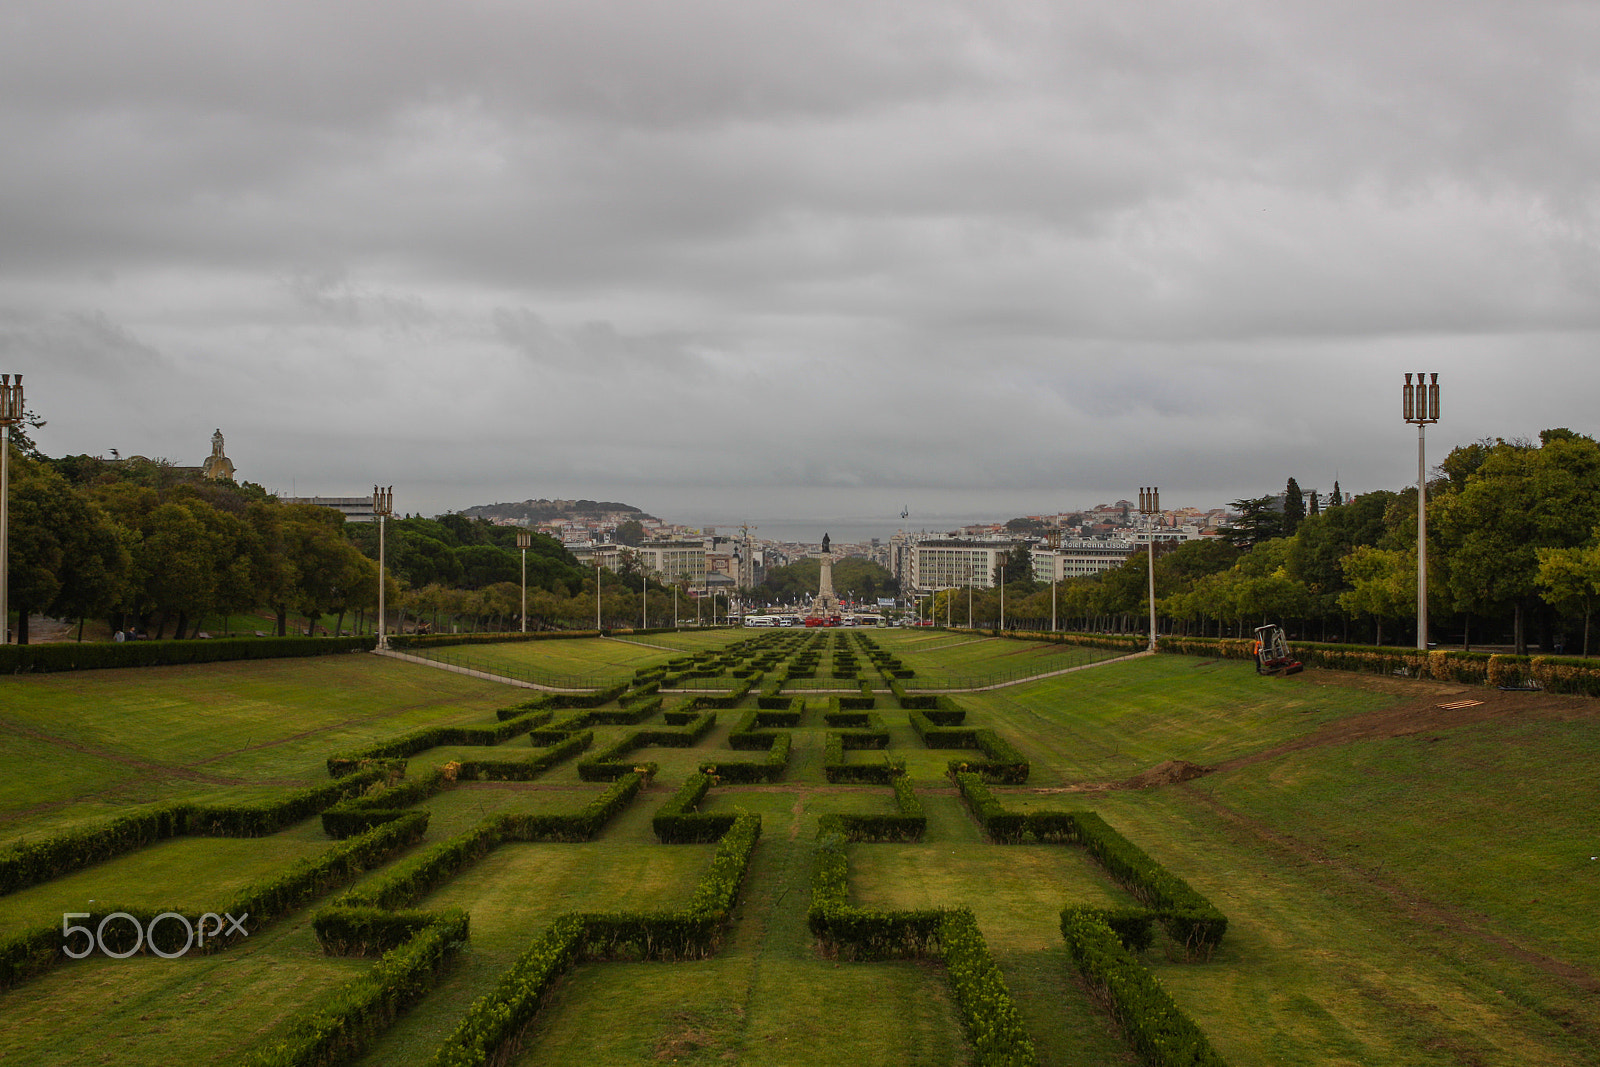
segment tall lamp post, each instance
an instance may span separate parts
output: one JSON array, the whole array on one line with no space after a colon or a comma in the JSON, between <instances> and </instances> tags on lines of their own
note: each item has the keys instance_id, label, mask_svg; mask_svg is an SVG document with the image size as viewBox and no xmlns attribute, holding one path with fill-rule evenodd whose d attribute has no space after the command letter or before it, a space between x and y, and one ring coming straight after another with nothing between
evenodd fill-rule
<instances>
[{"instance_id":1,"label":"tall lamp post","mask_svg":"<svg viewBox=\"0 0 1600 1067\"><path fill-rule=\"evenodd\" d=\"M1157 645L1156 628L1156 611L1154 569L1154 557L1156 541L1154 535L1154 526L1150 524L1147 552L1149 566L1148 589L1149 613L1149 634L1148 651L1154 653ZM1141 515L1152 516L1160 514L1158 487L1141 487L1139 508Z\"/></svg>"},{"instance_id":2,"label":"tall lamp post","mask_svg":"<svg viewBox=\"0 0 1600 1067\"><path fill-rule=\"evenodd\" d=\"M526 604L526 555L531 543L531 532L525 529L518 529L517 534L517 545L521 552L521 632L527 633Z\"/></svg>"},{"instance_id":3,"label":"tall lamp post","mask_svg":"<svg viewBox=\"0 0 1600 1067\"><path fill-rule=\"evenodd\" d=\"M1404 421L1418 425L1418 441L1417 553L1418 557L1417 588L1417 650L1426 651L1428 647L1428 624L1426 554L1426 496L1425 426L1439 421L1440 397L1437 373L1417 373L1415 387L1412 382L1413 375L1406 372L1403 393Z\"/></svg>"},{"instance_id":4,"label":"tall lamp post","mask_svg":"<svg viewBox=\"0 0 1600 1067\"><path fill-rule=\"evenodd\" d=\"M1000 595L999 600L999 629L1003 633L1005 626L1005 564L1003 561L999 566Z\"/></svg>"},{"instance_id":5,"label":"tall lamp post","mask_svg":"<svg viewBox=\"0 0 1600 1067\"><path fill-rule=\"evenodd\" d=\"M378 628L377 649L387 650L389 646L386 628L385 573L385 532L386 520L392 513L393 494L392 486L381 488L375 485L373 493L373 513L379 524L379 576L378 599Z\"/></svg>"},{"instance_id":6,"label":"tall lamp post","mask_svg":"<svg viewBox=\"0 0 1600 1067\"><path fill-rule=\"evenodd\" d=\"M597 634L601 631L601 559L598 549L598 545L595 545L594 558L596 569L596 621L595 626Z\"/></svg>"},{"instance_id":7,"label":"tall lamp post","mask_svg":"<svg viewBox=\"0 0 1600 1067\"><path fill-rule=\"evenodd\" d=\"M1052 576L1051 584L1052 602L1052 618L1051 633L1057 632L1057 584L1059 569L1059 555L1061 540L1061 531L1058 524L1049 533L1047 537L1047 544L1051 551L1050 555Z\"/></svg>"},{"instance_id":8,"label":"tall lamp post","mask_svg":"<svg viewBox=\"0 0 1600 1067\"><path fill-rule=\"evenodd\" d=\"M9 508L9 453L12 426L24 420L25 405L21 374L13 375L0 375L0 644L12 643L9 621L9 546L8 542Z\"/></svg>"}]
</instances>

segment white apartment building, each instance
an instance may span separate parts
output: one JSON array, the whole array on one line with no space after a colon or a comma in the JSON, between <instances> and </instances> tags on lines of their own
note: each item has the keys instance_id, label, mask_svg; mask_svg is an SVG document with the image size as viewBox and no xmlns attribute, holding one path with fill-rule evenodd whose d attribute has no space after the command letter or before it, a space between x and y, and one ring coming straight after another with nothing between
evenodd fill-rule
<instances>
[{"instance_id":1,"label":"white apartment building","mask_svg":"<svg viewBox=\"0 0 1600 1067\"><path fill-rule=\"evenodd\" d=\"M928 540L908 546L906 573L901 576L902 587L921 592L958 587L989 588L993 586L996 568L1016 544L1009 541Z\"/></svg>"},{"instance_id":2,"label":"white apartment building","mask_svg":"<svg viewBox=\"0 0 1600 1067\"><path fill-rule=\"evenodd\" d=\"M1082 577L1116 568L1142 546L1131 540L1064 540L1058 550L1036 545L1031 553L1035 581L1063 581L1069 578Z\"/></svg>"},{"instance_id":3,"label":"white apartment building","mask_svg":"<svg viewBox=\"0 0 1600 1067\"><path fill-rule=\"evenodd\" d=\"M704 541L697 540L647 541L633 549L642 567L654 577L664 582L675 583L686 578L692 586L704 586L707 572L707 550Z\"/></svg>"}]
</instances>

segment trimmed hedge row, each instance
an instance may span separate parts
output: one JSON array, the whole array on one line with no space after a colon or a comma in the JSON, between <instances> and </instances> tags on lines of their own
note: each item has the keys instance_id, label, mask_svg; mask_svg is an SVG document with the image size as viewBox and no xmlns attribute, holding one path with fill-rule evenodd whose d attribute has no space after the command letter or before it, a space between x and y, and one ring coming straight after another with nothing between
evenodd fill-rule
<instances>
[{"instance_id":1,"label":"trimmed hedge row","mask_svg":"<svg viewBox=\"0 0 1600 1067\"><path fill-rule=\"evenodd\" d=\"M425 921L415 925L408 917L379 913L393 921L374 918L371 925L389 930L409 929L408 937L389 948L370 971L352 980L324 999L327 1006L301 1014L290 1026L286 1035L256 1049L249 1062L255 1067L328 1067L353 1061L405 1011L429 992L468 938L468 915L458 909L428 914ZM328 920L327 926L360 924L358 913L349 912Z\"/></svg>"},{"instance_id":2,"label":"trimmed hedge row","mask_svg":"<svg viewBox=\"0 0 1600 1067\"><path fill-rule=\"evenodd\" d=\"M955 777L964 801L991 838L1001 844L1017 843L1030 833L1042 840L1057 840L1082 846L1117 881L1152 910L1170 936L1189 954L1207 959L1226 933L1228 919L1206 898L1122 836L1096 813L1085 811L1019 813L1006 810L977 775L959 772Z\"/></svg>"},{"instance_id":3,"label":"trimmed hedge row","mask_svg":"<svg viewBox=\"0 0 1600 1067\"><path fill-rule=\"evenodd\" d=\"M717 840L731 828L736 818L734 813L702 813L694 810L713 784L712 776L702 770L688 776L683 786L657 811L652 821L653 831L663 844L702 843Z\"/></svg>"},{"instance_id":4,"label":"trimmed hedge row","mask_svg":"<svg viewBox=\"0 0 1600 1067\"><path fill-rule=\"evenodd\" d=\"M703 762L699 768L701 772L712 774L723 780L740 783L763 782L773 782L781 779L789 761L792 744L792 736L788 731L745 735L766 738L771 742L765 757L762 761L739 761Z\"/></svg>"},{"instance_id":5,"label":"trimmed hedge row","mask_svg":"<svg viewBox=\"0 0 1600 1067\"><path fill-rule=\"evenodd\" d=\"M851 739L864 738L875 742L877 735L870 731L828 731L825 735L824 758L824 775L830 783L874 783L887 784L904 773L905 761L885 755L883 763L846 763L845 751L849 748L865 748L880 749L887 746L887 734L883 734L883 744L872 743L859 745L848 743Z\"/></svg>"},{"instance_id":6,"label":"trimmed hedge row","mask_svg":"<svg viewBox=\"0 0 1600 1067\"><path fill-rule=\"evenodd\" d=\"M457 775L462 780L494 781L524 781L533 779L548 769L588 749L593 741L593 730L585 730L568 735L548 746L536 746L543 749L527 759L498 760L466 760L459 763Z\"/></svg>"},{"instance_id":7,"label":"trimmed hedge row","mask_svg":"<svg viewBox=\"0 0 1600 1067\"><path fill-rule=\"evenodd\" d=\"M1032 1067L1038 1062L1035 1048L1011 995L970 910L963 907L946 911L939 932L948 981L976 1054L975 1063L989 1067Z\"/></svg>"},{"instance_id":8,"label":"trimmed hedge row","mask_svg":"<svg viewBox=\"0 0 1600 1067\"><path fill-rule=\"evenodd\" d=\"M1392 647L1292 641L1290 651L1306 667L1380 674L1402 674L1464 684L1530 688L1536 686L1551 692L1600 697L1600 663L1593 658L1540 655L1522 656L1445 649L1421 650ZM1254 660L1254 647L1251 639L1158 636L1158 652L1224 659ZM1145 650L1148 639L1140 635L1004 633L1006 638L1110 649L1131 653Z\"/></svg>"},{"instance_id":9,"label":"trimmed hedge row","mask_svg":"<svg viewBox=\"0 0 1600 1067\"><path fill-rule=\"evenodd\" d=\"M335 907L396 909L413 904L508 841L555 841L572 842L589 840L601 827L635 797L645 778L635 773L619 780L578 812L532 814L496 813L464 832L439 843L397 865L369 883L346 893L333 902Z\"/></svg>"},{"instance_id":10,"label":"trimmed hedge row","mask_svg":"<svg viewBox=\"0 0 1600 1067\"><path fill-rule=\"evenodd\" d=\"M1209 901L1180 878L1167 870L1110 826L1096 812L1071 812L1081 845L1118 881L1136 897L1153 909L1170 936L1190 953L1207 959L1225 934L1229 920Z\"/></svg>"},{"instance_id":11,"label":"trimmed hedge row","mask_svg":"<svg viewBox=\"0 0 1600 1067\"><path fill-rule=\"evenodd\" d=\"M950 760L947 766L952 773L975 770L987 781L1008 784L1024 784L1028 779L1031 768L1029 761L1007 741L991 729L974 730L973 736L976 748L983 754L983 759L964 757Z\"/></svg>"},{"instance_id":12,"label":"trimmed hedge row","mask_svg":"<svg viewBox=\"0 0 1600 1067\"><path fill-rule=\"evenodd\" d=\"M510 718L501 718L496 724L481 726L438 726L425 728L385 741L335 754L327 758L326 765L330 775L336 777L351 773L366 764L379 760L400 761L428 749L446 745L493 746L548 722L553 714L550 710L525 710Z\"/></svg>"},{"instance_id":13,"label":"trimmed hedge row","mask_svg":"<svg viewBox=\"0 0 1600 1067\"><path fill-rule=\"evenodd\" d=\"M435 768L420 778L396 783L377 782L364 793L349 797L324 810L321 815L324 832L334 839L344 839L401 817L407 809L435 795L452 783L442 768Z\"/></svg>"},{"instance_id":14,"label":"trimmed hedge row","mask_svg":"<svg viewBox=\"0 0 1600 1067\"><path fill-rule=\"evenodd\" d=\"M688 728L675 730L652 728L632 731L578 764L579 777L585 781L604 781L613 780L644 767L652 776L656 766L653 762L639 763L623 758L639 749L651 745L680 748L694 747L716 724L716 714L713 710L697 714L666 712L669 723L678 715L689 717Z\"/></svg>"},{"instance_id":15,"label":"trimmed hedge row","mask_svg":"<svg viewBox=\"0 0 1600 1067\"><path fill-rule=\"evenodd\" d=\"M630 689L628 683L621 683L589 693L549 693L512 707L497 710L497 717L502 720L514 718L531 710L557 710L581 708L596 708L608 703L620 700Z\"/></svg>"},{"instance_id":16,"label":"trimmed hedge row","mask_svg":"<svg viewBox=\"0 0 1600 1067\"><path fill-rule=\"evenodd\" d=\"M848 868L843 846L846 839L834 823L820 820L812 883L812 899L808 914L808 925L823 955L849 959L874 960L896 958L921 958L936 954L942 909L926 909L882 912L851 905L848 900Z\"/></svg>"},{"instance_id":17,"label":"trimmed hedge row","mask_svg":"<svg viewBox=\"0 0 1600 1067\"><path fill-rule=\"evenodd\" d=\"M627 952L651 958L702 958L716 949L716 939L736 899L761 828L759 815L742 815L721 839L711 867L685 910L665 913L575 914L560 916L514 964L491 993L475 1002L432 1060L434 1067L481 1067L510 1059L521 1036L538 1013L550 988L565 972L591 952L603 956Z\"/></svg>"},{"instance_id":18,"label":"trimmed hedge row","mask_svg":"<svg viewBox=\"0 0 1600 1067\"><path fill-rule=\"evenodd\" d=\"M181 802L150 807L90 827L68 829L34 841L23 841L0 855L0 895L8 894L173 837L189 835L240 837L263 836L311 816L387 777L386 770L372 769L332 783L286 793L277 799L252 804L200 805Z\"/></svg>"},{"instance_id":19,"label":"trimmed hedge row","mask_svg":"<svg viewBox=\"0 0 1600 1067\"><path fill-rule=\"evenodd\" d=\"M839 833L846 841L885 842L913 842L921 839L926 829L926 815L909 776L903 774L890 780L900 812L896 815L841 813L824 815L819 821L819 832Z\"/></svg>"},{"instance_id":20,"label":"trimmed hedge row","mask_svg":"<svg viewBox=\"0 0 1600 1067\"><path fill-rule=\"evenodd\" d=\"M0 673L73 671L206 663L226 661L308 657L371 651L375 646L374 636L342 638L288 637L122 642L58 642L36 645L0 645Z\"/></svg>"},{"instance_id":21,"label":"trimmed hedge row","mask_svg":"<svg viewBox=\"0 0 1600 1067\"><path fill-rule=\"evenodd\" d=\"M519 643L523 642L588 638L605 635L603 631L587 630L552 631L452 634L389 634L389 643L395 648L425 648L458 645Z\"/></svg>"},{"instance_id":22,"label":"trimmed hedge row","mask_svg":"<svg viewBox=\"0 0 1600 1067\"><path fill-rule=\"evenodd\" d=\"M627 773L613 782L607 789L575 813L507 814L502 816L511 840L523 841L581 842L590 840L614 817L629 805L654 772L653 764L647 771Z\"/></svg>"},{"instance_id":23,"label":"trimmed hedge row","mask_svg":"<svg viewBox=\"0 0 1600 1067\"><path fill-rule=\"evenodd\" d=\"M1038 1059L1021 1017L970 911L966 908L876 911L848 904L847 862L843 849L844 838L829 816L820 822L808 923L822 953L848 959L867 959L943 957L950 986L976 1054L975 1063L989 1067L1031 1067Z\"/></svg>"},{"instance_id":24,"label":"trimmed hedge row","mask_svg":"<svg viewBox=\"0 0 1600 1067\"><path fill-rule=\"evenodd\" d=\"M422 838L427 828L428 813L419 811L331 847L319 855L299 860L271 879L243 887L219 910L250 920L250 934L341 884L345 884ZM62 926L50 924L0 940L0 990L8 989L49 968L62 958ZM133 915L145 931L162 908L105 906L95 909L87 922L96 928L103 917L121 911ZM172 952L183 945L178 939L179 923L160 924L145 942L147 952L153 936L158 948ZM114 923L101 932L105 944L114 952L133 948L131 927ZM202 946L199 951L215 952L241 939L223 934Z\"/></svg>"},{"instance_id":25,"label":"trimmed hedge row","mask_svg":"<svg viewBox=\"0 0 1600 1067\"><path fill-rule=\"evenodd\" d=\"M1104 999L1130 1045L1151 1067L1225 1067L1225 1062L1210 1045L1203 1032L1182 1011L1148 969L1130 953L1096 908L1069 906L1061 914L1061 930L1075 964L1089 985Z\"/></svg>"}]
</instances>

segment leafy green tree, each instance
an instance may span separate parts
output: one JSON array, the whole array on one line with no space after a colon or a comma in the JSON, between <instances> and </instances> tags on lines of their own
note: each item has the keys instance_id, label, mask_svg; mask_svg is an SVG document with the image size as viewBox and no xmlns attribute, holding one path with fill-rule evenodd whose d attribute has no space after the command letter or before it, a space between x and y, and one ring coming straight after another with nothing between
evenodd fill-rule
<instances>
[{"instance_id":1,"label":"leafy green tree","mask_svg":"<svg viewBox=\"0 0 1600 1067\"><path fill-rule=\"evenodd\" d=\"M1536 550L1539 565L1535 580L1545 601L1568 614L1580 614L1583 621L1582 655L1588 657L1591 610L1594 596L1600 592L1600 530L1597 530L1597 539L1586 546L1570 548L1540 548Z\"/></svg>"},{"instance_id":2,"label":"leafy green tree","mask_svg":"<svg viewBox=\"0 0 1600 1067\"><path fill-rule=\"evenodd\" d=\"M1593 439L1569 432L1545 432L1538 447L1526 442L1497 442L1466 477L1462 489L1437 496L1430 508L1430 525L1444 551L1445 577L1454 608L1482 615L1511 606L1515 647L1521 652L1527 649L1525 616L1538 605L1538 548L1574 548L1586 544L1600 519L1600 447Z\"/></svg>"},{"instance_id":3,"label":"leafy green tree","mask_svg":"<svg viewBox=\"0 0 1600 1067\"><path fill-rule=\"evenodd\" d=\"M618 525L613 534L613 539L615 543L632 547L642 544L646 536L645 528L639 521L630 519Z\"/></svg>"},{"instance_id":4,"label":"leafy green tree","mask_svg":"<svg viewBox=\"0 0 1600 1067\"><path fill-rule=\"evenodd\" d=\"M1229 502L1228 507L1239 514L1239 518L1221 530L1220 535L1230 544L1237 548L1249 548L1259 542L1277 538L1283 534L1283 515L1277 510L1275 498L1268 496L1254 498L1246 498Z\"/></svg>"},{"instance_id":5,"label":"leafy green tree","mask_svg":"<svg viewBox=\"0 0 1600 1067\"><path fill-rule=\"evenodd\" d=\"M68 551L53 515L72 495L70 488L61 476L12 456L14 476L9 505L9 604L3 606L8 613L14 606L18 614L16 644L29 643L29 615L54 601L62 590L60 574ZM9 627L9 615L3 622Z\"/></svg>"},{"instance_id":6,"label":"leafy green tree","mask_svg":"<svg viewBox=\"0 0 1600 1067\"><path fill-rule=\"evenodd\" d=\"M1349 589L1339 595L1340 605L1351 614L1373 618L1376 628L1375 643L1381 645L1383 641L1383 622L1407 617L1415 614L1417 593L1416 578L1416 554L1361 545L1345 558L1343 565Z\"/></svg>"}]
</instances>

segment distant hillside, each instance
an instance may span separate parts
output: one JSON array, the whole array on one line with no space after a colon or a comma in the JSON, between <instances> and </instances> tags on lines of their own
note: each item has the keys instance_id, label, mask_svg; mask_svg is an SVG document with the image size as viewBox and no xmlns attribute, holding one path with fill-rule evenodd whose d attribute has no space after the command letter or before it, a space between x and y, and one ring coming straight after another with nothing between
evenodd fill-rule
<instances>
[{"instance_id":1,"label":"distant hillside","mask_svg":"<svg viewBox=\"0 0 1600 1067\"><path fill-rule=\"evenodd\" d=\"M609 519L624 521L629 519L660 521L635 507L623 503L586 500L561 500L532 499L515 503L499 503L474 506L459 512L465 516L493 521L515 520L530 523L539 523L570 520L579 521L595 521Z\"/></svg>"}]
</instances>

